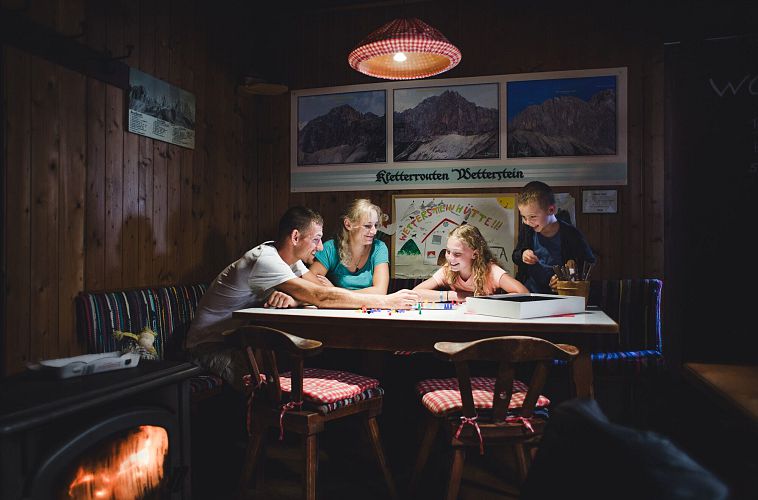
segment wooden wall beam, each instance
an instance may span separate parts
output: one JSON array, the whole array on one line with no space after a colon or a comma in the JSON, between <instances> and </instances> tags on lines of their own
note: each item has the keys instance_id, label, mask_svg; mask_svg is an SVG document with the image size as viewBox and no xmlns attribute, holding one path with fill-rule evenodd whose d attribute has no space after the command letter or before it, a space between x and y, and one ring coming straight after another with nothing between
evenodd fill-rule
<instances>
[{"instance_id":1,"label":"wooden wall beam","mask_svg":"<svg viewBox=\"0 0 758 500\"><path fill-rule=\"evenodd\" d=\"M70 37L57 32L53 29L35 22L15 11L0 7L0 41L43 58L49 61L90 77L128 91L129 77L129 67L118 59L127 55L130 50L125 45L123 54L113 55L95 50L76 41L77 35Z\"/></svg>"}]
</instances>

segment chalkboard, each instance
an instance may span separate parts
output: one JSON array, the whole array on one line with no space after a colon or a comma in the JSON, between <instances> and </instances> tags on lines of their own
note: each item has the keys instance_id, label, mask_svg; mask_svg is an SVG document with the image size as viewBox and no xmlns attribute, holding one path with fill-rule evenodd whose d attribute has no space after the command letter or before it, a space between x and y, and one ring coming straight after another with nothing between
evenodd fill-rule
<instances>
[{"instance_id":1,"label":"chalkboard","mask_svg":"<svg viewBox=\"0 0 758 500\"><path fill-rule=\"evenodd\" d=\"M754 298L758 274L754 247L756 201L758 193L758 35L698 41L668 46L665 53L666 81L666 162L667 166L664 303L668 311L663 331L685 360L724 361L758 361L758 351L747 348L755 338Z\"/></svg>"}]
</instances>

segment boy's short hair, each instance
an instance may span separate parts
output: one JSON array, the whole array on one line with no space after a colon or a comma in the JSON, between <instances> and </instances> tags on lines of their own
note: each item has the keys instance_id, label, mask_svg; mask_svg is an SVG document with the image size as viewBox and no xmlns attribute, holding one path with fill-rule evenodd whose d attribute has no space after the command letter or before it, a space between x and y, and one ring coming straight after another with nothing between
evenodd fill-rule
<instances>
[{"instance_id":1,"label":"boy's short hair","mask_svg":"<svg viewBox=\"0 0 758 500\"><path fill-rule=\"evenodd\" d=\"M319 213L312 209L302 206L292 206L282 216L279 221L278 230L278 241L285 241L295 228L300 232L305 232L310 226L313 223L323 226L323 218Z\"/></svg>"},{"instance_id":2,"label":"boy's short hair","mask_svg":"<svg viewBox=\"0 0 758 500\"><path fill-rule=\"evenodd\" d=\"M523 189L519 194L517 200L517 205L520 206L527 205L532 202L536 202L541 208L546 209L551 205L555 205L556 202L554 194L550 186L540 181L531 181L525 185Z\"/></svg>"}]
</instances>

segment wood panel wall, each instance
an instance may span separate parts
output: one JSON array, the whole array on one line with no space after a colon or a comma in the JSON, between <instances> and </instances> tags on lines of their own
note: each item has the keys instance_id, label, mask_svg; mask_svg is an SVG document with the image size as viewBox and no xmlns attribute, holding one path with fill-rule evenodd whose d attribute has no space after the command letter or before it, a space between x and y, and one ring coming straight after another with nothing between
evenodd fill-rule
<instances>
[{"instance_id":1,"label":"wood panel wall","mask_svg":"<svg viewBox=\"0 0 758 500\"><path fill-rule=\"evenodd\" d=\"M177 283L207 282L228 263L258 240L257 219L256 129L247 118L258 112L255 99L237 95L237 36L241 27L230 13L237 3L171 0L114 2L33 0L24 15L67 36L86 32L76 40L105 54L127 55L127 45L135 46L125 63L196 94L196 148L191 150L127 132L125 91L9 45L3 47L3 94L5 114L3 224L4 319L2 327L4 374L21 371L28 361L81 354L83 348L75 335L73 298L79 291L115 289ZM23 8L26 2L3 0L3 8Z\"/></svg>"},{"instance_id":2,"label":"wood panel wall","mask_svg":"<svg viewBox=\"0 0 758 500\"><path fill-rule=\"evenodd\" d=\"M663 72L661 36L655 34L657 30L640 7L592 9L583 13L558 2L540 2L538 6L519 5L495 0L449 1L394 2L372 8L325 8L283 14L274 19L290 44L277 47L272 56L272 74L281 76L293 89L325 87L378 82L351 69L346 61L347 55L361 39L384 23L402 15L419 17L440 30L463 51L463 59L457 68L432 79L627 66L628 72L628 184L624 186L576 186L556 187L557 192L570 192L577 202L577 224L599 256L595 278L663 277ZM341 209L353 198L367 196L391 213L392 194L410 191L362 191L290 194L289 203L300 203L319 208L326 220L326 234L333 233ZM582 189L618 189L619 214L581 214ZM289 149L289 130L285 129L275 139L282 144L274 149L279 155L262 161L258 168L270 170L275 182L285 186L288 181ZM273 109L275 115L257 114L262 123L289 123L289 98L284 95ZM519 189L451 189L446 192L514 192Z\"/></svg>"},{"instance_id":3,"label":"wood panel wall","mask_svg":"<svg viewBox=\"0 0 758 500\"><path fill-rule=\"evenodd\" d=\"M5 114L3 165L3 374L19 372L28 361L79 354L82 346L75 337L73 299L79 290L100 290L206 281L251 246L274 236L279 215L290 205L300 203L319 209L325 217L327 234L335 230L337 215L352 198L367 195L389 212L394 191L289 193L289 96L253 97L238 95L236 85L240 67L255 67L296 89L374 82L347 67L346 55L361 38L383 23L401 15L418 16L444 32L465 54L461 65L440 78L623 66L629 67L629 184L618 188L620 213L612 215L577 214L578 224L600 257L596 278L663 276L662 62L660 40L648 31L641 13L577 14L559 5L545 9L492 0L369 3L361 8L328 9L297 5L224 0L217 2L166 0L71 1L33 0L25 15L68 36L77 36L86 25L85 36L76 39L96 50L118 56L127 54L126 44L135 46L126 63L196 94L196 149L189 150L126 132L124 91L13 47L3 46L3 107ZM24 0L0 0L5 8L24 8ZM581 185L559 189L570 192L581 203ZM451 190L455 192L501 191L497 190Z\"/></svg>"}]
</instances>

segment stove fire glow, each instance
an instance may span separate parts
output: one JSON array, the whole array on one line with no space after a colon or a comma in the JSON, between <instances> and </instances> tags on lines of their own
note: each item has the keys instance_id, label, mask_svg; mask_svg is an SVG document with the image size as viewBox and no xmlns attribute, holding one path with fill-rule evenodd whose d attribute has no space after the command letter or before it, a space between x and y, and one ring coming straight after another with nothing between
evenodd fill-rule
<instances>
[{"instance_id":1,"label":"stove fire glow","mask_svg":"<svg viewBox=\"0 0 758 500\"><path fill-rule=\"evenodd\" d=\"M157 488L164 476L164 463L168 450L168 436L165 428L153 426L140 426L125 437L110 444L110 452L106 452L104 458L85 457L78 466L74 479L70 483L68 489L69 498L84 499L126 499L139 498Z\"/></svg>"}]
</instances>

